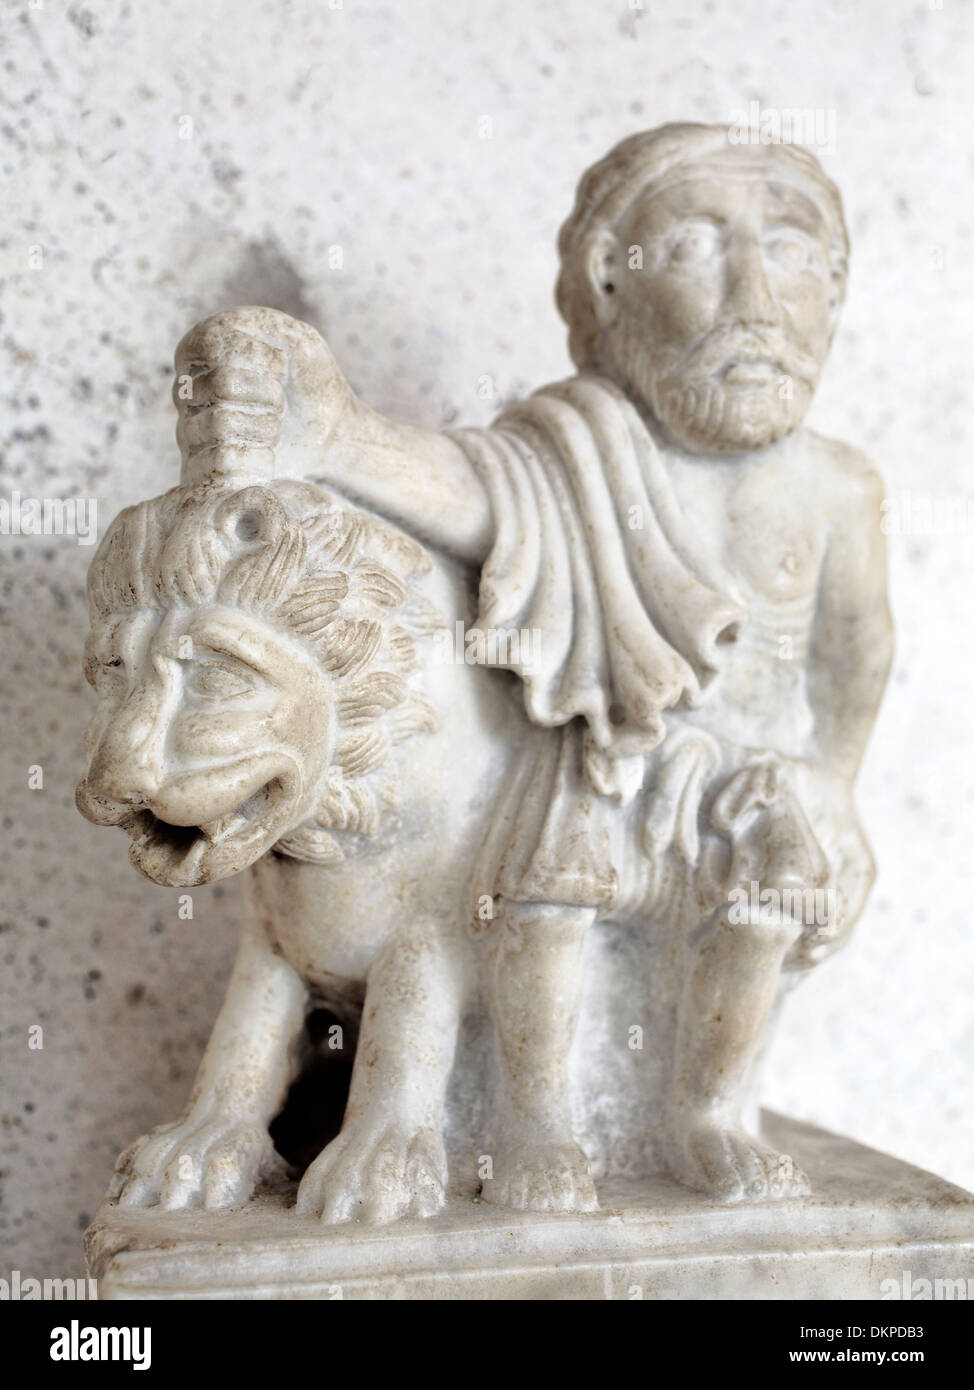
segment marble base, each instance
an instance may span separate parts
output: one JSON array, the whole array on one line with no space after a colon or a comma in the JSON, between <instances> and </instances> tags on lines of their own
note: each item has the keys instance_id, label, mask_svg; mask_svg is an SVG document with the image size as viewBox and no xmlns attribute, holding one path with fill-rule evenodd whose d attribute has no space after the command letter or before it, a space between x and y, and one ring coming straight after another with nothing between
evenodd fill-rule
<instances>
[{"instance_id":1,"label":"marble base","mask_svg":"<svg viewBox=\"0 0 974 1390\"><path fill-rule=\"evenodd\" d=\"M974 1196L922 1170L821 1129L765 1113L764 1131L774 1145L797 1158L813 1182L813 1197L759 1206L718 1206L661 1179L601 1184L600 1212L570 1217L508 1212L457 1198L436 1219L375 1229L351 1224L325 1229L292 1211L293 1189L257 1195L243 1210L223 1213L122 1210L104 1203L86 1237L88 1268L102 1299L683 1299L876 1299L891 1296L886 1279L915 1290L919 1279L974 1279Z\"/></svg>"}]
</instances>

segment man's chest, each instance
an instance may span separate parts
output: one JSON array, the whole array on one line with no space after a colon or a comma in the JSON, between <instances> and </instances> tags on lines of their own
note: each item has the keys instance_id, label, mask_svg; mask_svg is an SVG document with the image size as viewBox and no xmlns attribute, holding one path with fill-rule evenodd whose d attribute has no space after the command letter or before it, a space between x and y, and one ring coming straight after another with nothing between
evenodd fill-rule
<instances>
[{"instance_id":1,"label":"man's chest","mask_svg":"<svg viewBox=\"0 0 974 1390\"><path fill-rule=\"evenodd\" d=\"M688 461L681 458L667 462L675 497L694 547L704 561L722 568L749 606L801 607L817 588L825 551L826 535L824 509L793 460L763 464L733 459Z\"/></svg>"}]
</instances>

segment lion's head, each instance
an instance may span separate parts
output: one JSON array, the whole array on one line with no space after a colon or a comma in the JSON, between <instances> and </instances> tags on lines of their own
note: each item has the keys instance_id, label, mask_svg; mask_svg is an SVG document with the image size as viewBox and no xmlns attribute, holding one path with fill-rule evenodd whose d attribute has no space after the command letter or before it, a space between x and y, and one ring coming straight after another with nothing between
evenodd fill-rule
<instances>
[{"instance_id":1,"label":"lion's head","mask_svg":"<svg viewBox=\"0 0 974 1390\"><path fill-rule=\"evenodd\" d=\"M87 734L88 772L77 788L77 806L90 821L122 826L133 840L129 857L140 871L159 884L184 886L219 879L252 863L271 849L320 864L339 859L356 837L373 835L394 798L387 758L394 743L436 725L433 711L409 681L418 664L415 640L442 625L437 613L413 588L413 579L430 566L424 549L400 532L305 483L278 482L265 486L179 488L122 512L107 532L91 566L88 587L92 628L86 648L86 674L99 700Z\"/></svg>"}]
</instances>

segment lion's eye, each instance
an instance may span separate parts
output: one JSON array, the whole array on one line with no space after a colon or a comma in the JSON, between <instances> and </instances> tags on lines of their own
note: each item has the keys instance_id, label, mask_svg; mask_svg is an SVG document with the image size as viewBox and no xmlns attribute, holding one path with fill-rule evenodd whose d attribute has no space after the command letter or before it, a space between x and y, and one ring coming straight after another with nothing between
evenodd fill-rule
<instances>
[{"instance_id":1,"label":"lion's eye","mask_svg":"<svg viewBox=\"0 0 974 1390\"><path fill-rule=\"evenodd\" d=\"M219 663L195 663L190 669L187 678L187 688L192 694L211 699L228 699L251 692L254 684L242 673Z\"/></svg>"},{"instance_id":2,"label":"lion's eye","mask_svg":"<svg viewBox=\"0 0 974 1390\"><path fill-rule=\"evenodd\" d=\"M91 684L97 691L111 692L117 689L120 684L125 678L125 666L123 661L118 655L114 655L109 658L101 659L90 659L86 664L86 673Z\"/></svg>"}]
</instances>

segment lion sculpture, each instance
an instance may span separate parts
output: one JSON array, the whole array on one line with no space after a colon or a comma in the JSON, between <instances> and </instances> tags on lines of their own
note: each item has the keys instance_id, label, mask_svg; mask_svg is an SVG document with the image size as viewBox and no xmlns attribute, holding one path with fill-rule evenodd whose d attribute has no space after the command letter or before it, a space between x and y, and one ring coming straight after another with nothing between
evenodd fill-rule
<instances>
[{"instance_id":1,"label":"lion sculpture","mask_svg":"<svg viewBox=\"0 0 974 1390\"><path fill-rule=\"evenodd\" d=\"M803 1170L756 1135L755 1084L769 1020L799 974L846 941L871 885L874 867L851 803L851 778L804 755L802 739L760 745L767 711L759 701L737 744L720 733L735 714L734 691L706 707L668 710L665 740L610 767L576 720L526 707L527 665L465 646L478 605L475 536L450 554L427 527L428 548L370 508L314 481L324 452L374 460L389 472L383 496L408 495L417 514L435 483L448 491L440 509L463 540L462 473L437 473L437 434L387 425L354 401L324 342L313 330L269 309L238 309L202 322L176 351L183 485L120 514L92 562L87 673L98 697L77 804L87 819L126 831L133 865L157 884L195 886L245 871L243 939L230 984L184 1116L134 1144L121 1158L112 1193L125 1205L239 1206L278 1162L269 1130L299 1069L308 1013L322 1005L360 1030L343 1126L302 1175L296 1205L305 1217L380 1223L437 1212L453 1190L529 1211L593 1211L597 1179L666 1174L728 1202L800 1195L808 1189ZM670 549L657 537L655 599L711 605L722 646L714 652L746 687L768 655L738 639L741 617L686 569L676 527ZM599 418L608 390L583 379L536 404L533 420ZM545 570L548 625L566 640L599 602L565 592ZM527 540L504 557L513 576L539 563ZM499 431L483 467L497 479L512 436ZM783 571L809 614L815 594L808 575ZM790 719L799 687L782 677L772 693ZM888 649L887 609L878 601L872 630ZM785 904L767 913L751 891L758 883ZM847 474L832 467L830 488L849 501ZM568 585L576 558L565 548L559 573ZM879 586L883 567L874 555L862 569ZM606 709L606 736L629 729Z\"/></svg>"},{"instance_id":2,"label":"lion sculpture","mask_svg":"<svg viewBox=\"0 0 974 1390\"><path fill-rule=\"evenodd\" d=\"M297 1041L312 1003L323 999L340 1014L365 1006L343 1131L302 1179L298 1208L335 1222L357 1214L375 1222L436 1211L445 1198L443 1108L459 1016L471 981L462 894L498 786L518 748L514 701L484 700L483 671L432 659L435 635L470 605L464 581L404 534L307 484L280 482L272 486L179 488L122 512L105 537L88 579L92 624L85 669L99 702L88 736L90 767L78 790L78 806L95 823L118 825L131 837L131 863L157 884L193 886L249 867L240 955L185 1115L132 1146L120 1161L114 1192L123 1204L214 1207L241 1203L274 1162L268 1129L294 1076ZM445 761L434 729L449 735L476 727L461 765ZM437 831L449 822L451 854L444 856Z\"/></svg>"}]
</instances>

